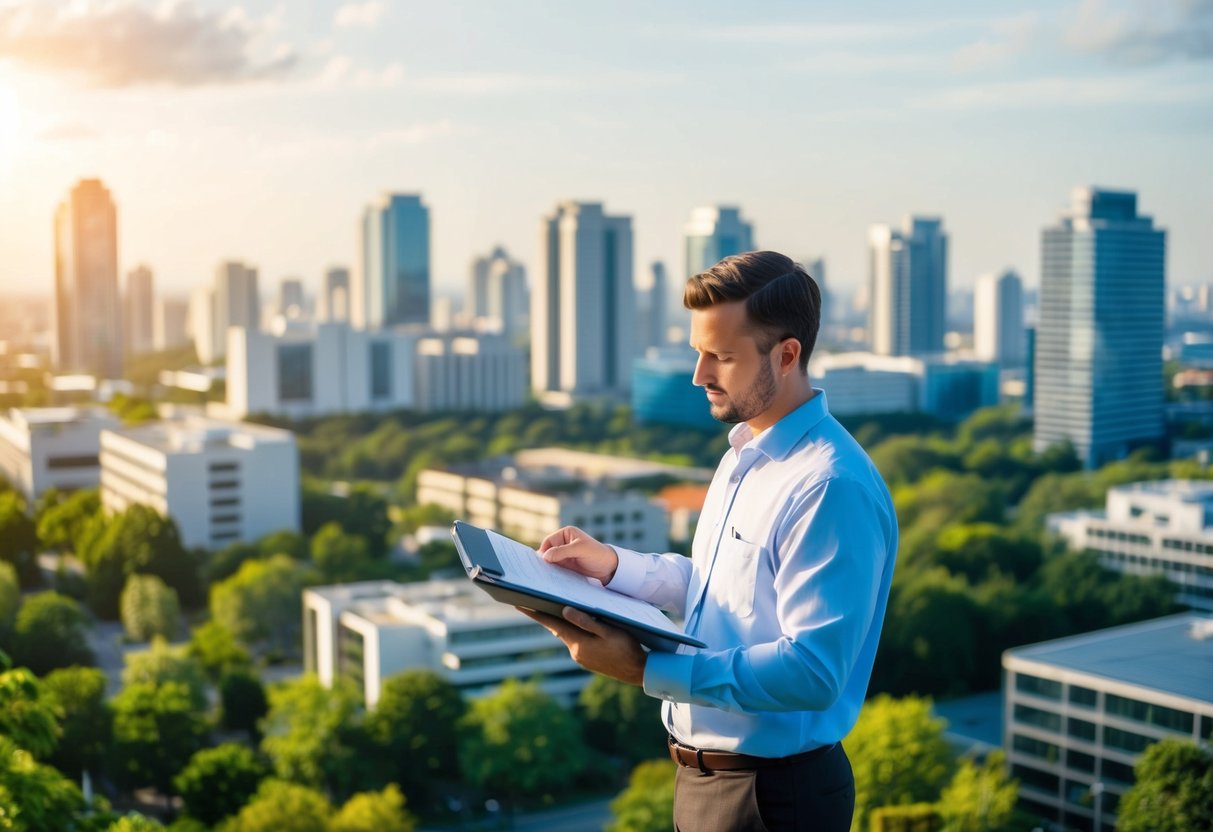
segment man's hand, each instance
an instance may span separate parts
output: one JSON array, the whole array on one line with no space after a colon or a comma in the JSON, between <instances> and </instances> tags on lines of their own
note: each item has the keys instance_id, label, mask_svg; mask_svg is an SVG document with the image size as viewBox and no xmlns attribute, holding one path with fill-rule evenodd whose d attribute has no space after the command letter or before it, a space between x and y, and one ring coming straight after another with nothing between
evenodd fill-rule
<instances>
[{"instance_id":1,"label":"man's hand","mask_svg":"<svg viewBox=\"0 0 1213 832\"><path fill-rule=\"evenodd\" d=\"M642 685L646 659L646 653L638 642L624 631L599 622L590 615L567 605L561 618L518 607L519 610L542 625L565 643L573 660L586 669L638 686Z\"/></svg>"},{"instance_id":2,"label":"man's hand","mask_svg":"<svg viewBox=\"0 0 1213 832\"><path fill-rule=\"evenodd\" d=\"M613 548L599 541L580 529L572 526L566 526L546 537L537 550L545 560L598 580L605 586L613 578L618 565L618 557Z\"/></svg>"}]
</instances>

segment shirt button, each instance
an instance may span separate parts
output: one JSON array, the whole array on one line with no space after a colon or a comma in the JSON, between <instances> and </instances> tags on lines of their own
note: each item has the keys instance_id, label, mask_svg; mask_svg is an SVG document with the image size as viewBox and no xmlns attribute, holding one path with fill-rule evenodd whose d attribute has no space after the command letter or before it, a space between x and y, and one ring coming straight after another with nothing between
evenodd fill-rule
<instances>
[{"instance_id":1,"label":"shirt button","mask_svg":"<svg viewBox=\"0 0 1213 832\"><path fill-rule=\"evenodd\" d=\"M740 480L740 476L736 475L734 475L730 478L730 482L734 483L738 483Z\"/></svg>"}]
</instances>

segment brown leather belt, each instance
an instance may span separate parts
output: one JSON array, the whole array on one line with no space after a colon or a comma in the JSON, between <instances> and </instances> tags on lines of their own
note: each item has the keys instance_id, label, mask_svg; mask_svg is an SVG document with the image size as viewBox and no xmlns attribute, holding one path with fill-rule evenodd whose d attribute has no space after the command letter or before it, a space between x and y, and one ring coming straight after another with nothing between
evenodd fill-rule
<instances>
[{"instance_id":1,"label":"brown leather belt","mask_svg":"<svg viewBox=\"0 0 1213 832\"><path fill-rule=\"evenodd\" d=\"M761 757L725 751L703 750L681 744L671 736L668 739L670 755L674 762L683 767L696 769L702 772L719 771L737 771L789 766L809 761L825 754L834 748L835 744L824 746L794 755L778 758Z\"/></svg>"}]
</instances>

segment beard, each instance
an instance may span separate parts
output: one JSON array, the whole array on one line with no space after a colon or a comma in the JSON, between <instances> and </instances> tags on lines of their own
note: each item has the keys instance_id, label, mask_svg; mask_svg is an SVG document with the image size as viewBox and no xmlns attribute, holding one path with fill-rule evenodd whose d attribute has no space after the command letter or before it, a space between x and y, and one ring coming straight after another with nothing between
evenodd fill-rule
<instances>
[{"instance_id":1,"label":"beard","mask_svg":"<svg viewBox=\"0 0 1213 832\"><path fill-rule=\"evenodd\" d=\"M736 424L753 419L769 408L776 395L776 386L774 374L769 362L764 360L758 375L753 384L735 399L731 395L726 401L710 404L710 416L723 423ZM725 392L717 388L708 388L721 392Z\"/></svg>"}]
</instances>

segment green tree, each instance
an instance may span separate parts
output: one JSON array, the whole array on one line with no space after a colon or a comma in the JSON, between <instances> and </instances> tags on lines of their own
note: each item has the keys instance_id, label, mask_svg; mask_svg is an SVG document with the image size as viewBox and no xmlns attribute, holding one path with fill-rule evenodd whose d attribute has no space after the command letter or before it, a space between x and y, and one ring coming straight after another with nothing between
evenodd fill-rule
<instances>
[{"instance_id":1,"label":"green tree","mask_svg":"<svg viewBox=\"0 0 1213 832\"><path fill-rule=\"evenodd\" d=\"M14 628L12 644L12 657L15 664L28 667L36 674L41 676L57 668L93 664L94 657L86 638L86 616L79 604L72 599L54 592L43 592L29 597L22 603Z\"/></svg>"},{"instance_id":2,"label":"green tree","mask_svg":"<svg viewBox=\"0 0 1213 832\"><path fill-rule=\"evenodd\" d=\"M23 497L15 491L0 492L0 560L11 564L16 571L22 584L28 586L37 584L39 577L36 555L38 543L35 526L32 520L26 513L26 505Z\"/></svg>"},{"instance_id":3,"label":"green tree","mask_svg":"<svg viewBox=\"0 0 1213 832\"><path fill-rule=\"evenodd\" d=\"M641 688L623 683L605 676L595 675L578 696L578 707L587 743L592 747L604 753L621 757L632 764L659 756L666 749L666 732L661 721L659 702L645 694Z\"/></svg>"},{"instance_id":4,"label":"green tree","mask_svg":"<svg viewBox=\"0 0 1213 832\"><path fill-rule=\"evenodd\" d=\"M370 561L369 551L366 540L360 536L346 533L338 522L330 522L320 528L312 539L311 546L312 559L327 579L350 579L358 576Z\"/></svg>"},{"instance_id":5,"label":"green tree","mask_svg":"<svg viewBox=\"0 0 1213 832\"><path fill-rule=\"evenodd\" d=\"M12 628L15 622L21 601L19 580L15 568L9 563L0 561L0 638L7 642Z\"/></svg>"},{"instance_id":6,"label":"green tree","mask_svg":"<svg viewBox=\"0 0 1213 832\"><path fill-rule=\"evenodd\" d=\"M330 793L347 794L355 790L350 787L366 776L365 767L374 763L356 753L361 747L359 694L348 681L342 680L330 689L324 687L313 675L270 686L269 691L269 710L261 725L263 737L261 748L272 761L275 773L279 778L304 785L327 789Z\"/></svg>"},{"instance_id":7,"label":"green tree","mask_svg":"<svg viewBox=\"0 0 1213 832\"><path fill-rule=\"evenodd\" d=\"M397 785L391 784L381 791L358 793L346 802L330 822L329 832L414 832L417 822L405 808L405 798Z\"/></svg>"},{"instance_id":8,"label":"green tree","mask_svg":"<svg viewBox=\"0 0 1213 832\"><path fill-rule=\"evenodd\" d=\"M265 689L259 678L248 670L234 670L225 674L220 683L221 715L221 724L228 731L245 731L251 739L259 739L258 722L268 713L268 701Z\"/></svg>"},{"instance_id":9,"label":"green tree","mask_svg":"<svg viewBox=\"0 0 1213 832\"><path fill-rule=\"evenodd\" d=\"M937 808L944 823L943 832L983 832L1008 828L1015 817L1018 794L1017 782L1008 778L1004 754L994 751L979 765L968 759L963 760L951 781L942 791Z\"/></svg>"},{"instance_id":10,"label":"green tree","mask_svg":"<svg viewBox=\"0 0 1213 832\"><path fill-rule=\"evenodd\" d=\"M192 700L189 688L180 682L171 681L160 685L139 683L128 686L111 701L114 713L113 733L114 737L112 756L114 771L121 784L128 788L152 785L164 793L171 793L173 778L203 746L207 733L206 721Z\"/></svg>"},{"instance_id":11,"label":"green tree","mask_svg":"<svg viewBox=\"0 0 1213 832\"><path fill-rule=\"evenodd\" d=\"M218 746L201 750L193 755L186 766L174 780L175 788L182 799L187 813L209 826L216 825L225 818L237 814L257 791L260 784L268 774L268 767L252 749L234 743L225 743Z\"/></svg>"},{"instance_id":12,"label":"green tree","mask_svg":"<svg viewBox=\"0 0 1213 832\"><path fill-rule=\"evenodd\" d=\"M267 559L244 562L235 575L211 587L210 607L213 619L239 639L247 643L269 642L283 649L297 648L301 614L301 594L305 581L305 573L297 563L285 555L276 555Z\"/></svg>"},{"instance_id":13,"label":"green tree","mask_svg":"<svg viewBox=\"0 0 1213 832\"><path fill-rule=\"evenodd\" d=\"M251 669L252 664L250 655L247 649L240 645L230 631L217 621L210 620L192 630L188 650L189 655L200 663L211 682L218 683L226 673Z\"/></svg>"},{"instance_id":14,"label":"green tree","mask_svg":"<svg viewBox=\"0 0 1213 832\"><path fill-rule=\"evenodd\" d=\"M157 821L137 813L130 813L121 817L106 828L106 832L161 832L166 828Z\"/></svg>"},{"instance_id":15,"label":"green tree","mask_svg":"<svg viewBox=\"0 0 1213 832\"><path fill-rule=\"evenodd\" d=\"M207 680L204 672L198 662L189 655L186 647L169 645L163 638L156 637L147 650L127 653L122 678L124 687L141 684L159 686L168 682L179 683L186 689L194 709L200 712L205 710L207 702L206 694Z\"/></svg>"},{"instance_id":16,"label":"green tree","mask_svg":"<svg viewBox=\"0 0 1213 832\"><path fill-rule=\"evenodd\" d=\"M465 731L461 746L460 761L465 777L475 785L500 790L508 799L533 798L554 794L572 783L588 763L588 753L575 718L534 683L507 680L496 693L473 702L462 723Z\"/></svg>"},{"instance_id":17,"label":"green tree","mask_svg":"<svg viewBox=\"0 0 1213 832\"><path fill-rule=\"evenodd\" d=\"M60 495L53 503L48 500L44 502L45 508L37 516L37 536L42 545L49 549L61 551L79 551L78 545L86 525L101 512L99 489L81 489L65 496Z\"/></svg>"},{"instance_id":18,"label":"green tree","mask_svg":"<svg viewBox=\"0 0 1213 832\"><path fill-rule=\"evenodd\" d=\"M271 533L259 539L256 543L256 547L262 557L268 557L278 554L285 554L296 560L306 560L310 551L307 538L295 531L289 530L280 530Z\"/></svg>"},{"instance_id":19,"label":"green tree","mask_svg":"<svg viewBox=\"0 0 1213 832\"><path fill-rule=\"evenodd\" d=\"M160 578L153 575L132 574L128 577L120 599L120 608L122 624L128 636L136 641L148 641L157 636L172 639L180 628L180 609L176 592L164 584Z\"/></svg>"},{"instance_id":20,"label":"green tree","mask_svg":"<svg viewBox=\"0 0 1213 832\"><path fill-rule=\"evenodd\" d=\"M890 487L919 481L929 472L936 469L960 470L960 462L956 453L944 441L913 435L891 437L872 449L871 458Z\"/></svg>"},{"instance_id":21,"label":"green tree","mask_svg":"<svg viewBox=\"0 0 1213 832\"><path fill-rule=\"evenodd\" d=\"M606 832L668 832L673 814L675 771L673 764L668 759L643 762L635 767L630 776L628 786L610 803L613 819L606 827Z\"/></svg>"},{"instance_id":22,"label":"green tree","mask_svg":"<svg viewBox=\"0 0 1213 832\"><path fill-rule=\"evenodd\" d=\"M272 780L263 782L252 800L235 816L228 819L217 827L217 832L326 832L333 809L327 798L317 790L294 783Z\"/></svg>"},{"instance_id":23,"label":"green tree","mask_svg":"<svg viewBox=\"0 0 1213 832\"><path fill-rule=\"evenodd\" d=\"M945 722L930 716L930 700L914 696L898 700L880 694L866 702L854 727L843 742L855 772L856 794L853 830L867 829L867 814L877 806L908 804L934 801L953 774L952 753L943 735Z\"/></svg>"},{"instance_id":24,"label":"green tree","mask_svg":"<svg viewBox=\"0 0 1213 832\"><path fill-rule=\"evenodd\" d=\"M53 671L41 681L47 697L60 711L62 720L62 736L58 748L50 760L58 769L77 780L85 770L98 774L103 770L109 745L112 739L113 714L106 699L106 675L97 668L70 667Z\"/></svg>"},{"instance_id":25,"label":"green tree","mask_svg":"<svg viewBox=\"0 0 1213 832\"><path fill-rule=\"evenodd\" d=\"M1047 594L1055 607L1063 613L1065 631L1055 635L1092 631L1115 625L1162 616L1179 610L1174 601L1174 587L1163 576L1140 576L1123 574L1102 568L1094 553L1063 553L1047 559L1036 577L1040 586Z\"/></svg>"},{"instance_id":26,"label":"green tree","mask_svg":"<svg viewBox=\"0 0 1213 832\"><path fill-rule=\"evenodd\" d=\"M1117 811L1117 832L1182 832L1213 829L1213 754L1209 750L1179 739L1167 739L1149 746L1134 767L1135 783L1120 801Z\"/></svg>"},{"instance_id":27,"label":"green tree","mask_svg":"<svg viewBox=\"0 0 1213 832\"><path fill-rule=\"evenodd\" d=\"M366 717L367 733L380 751L380 756L394 767L392 776L416 802L423 803L429 799L431 787L436 780L457 779L459 774L458 754L459 740L458 725L467 710L460 692L451 683L431 671L408 671L391 677L384 682L375 708Z\"/></svg>"},{"instance_id":28,"label":"green tree","mask_svg":"<svg viewBox=\"0 0 1213 832\"><path fill-rule=\"evenodd\" d=\"M38 760L45 760L54 752L60 737L57 709L52 701L48 699L37 679L24 667L0 673L0 735L7 736L19 747L29 752Z\"/></svg>"},{"instance_id":29,"label":"green tree","mask_svg":"<svg viewBox=\"0 0 1213 832\"><path fill-rule=\"evenodd\" d=\"M1043 554L1040 544L1036 541L1017 534L1001 526L989 523L949 524L938 536L936 549L928 561L944 567L953 574L962 576L975 585L990 576L999 573L1011 576L1018 581L1027 581L1041 566Z\"/></svg>"},{"instance_id":30,"label":"green tree","mask_svg":"<svg viewBox=\"0 0 1213 832\"><path fill-rule=\"evenodd\" d=\"M28 751L20 748L8 736L0 735L0 824L14 832L42 832L46 830L72 830L85 807L82 795L76 785L51 766L38 763Z\"/></svg>"}]
</instances>

